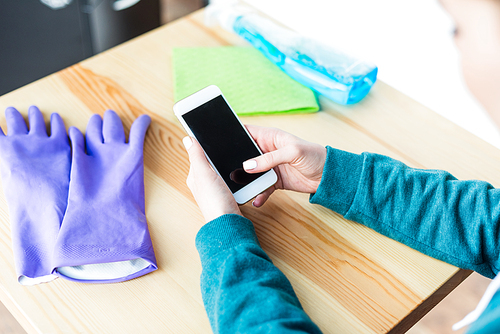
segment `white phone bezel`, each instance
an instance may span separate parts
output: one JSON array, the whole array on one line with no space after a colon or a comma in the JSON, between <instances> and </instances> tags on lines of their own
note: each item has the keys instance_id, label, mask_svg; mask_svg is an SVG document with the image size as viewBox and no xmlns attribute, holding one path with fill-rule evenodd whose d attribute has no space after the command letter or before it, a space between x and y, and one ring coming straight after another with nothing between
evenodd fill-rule
<instances>
[{"instance_id":1,"label":"white phone bezel","mask_svg":"<svg viewBox=\"0 0 500 334\"><path fill-rule=\"evenodd\" d=\"M196 138L187 124L181 116L185 114L213 99L220 95L223 98L249 137L261 155L262 152L249 133L246 128L231 107L218 87L214 85L210 85L195 93L175 103L173 107L174 113L188 134L192 137ZM266 173L233 194L235 199L238 204L244 204L277 182L277 176L273 169L271 169ZM219 172L212 162L209 156L204 152L207 159L219 176L220 176Z\"/></svg>"}]
</instances>

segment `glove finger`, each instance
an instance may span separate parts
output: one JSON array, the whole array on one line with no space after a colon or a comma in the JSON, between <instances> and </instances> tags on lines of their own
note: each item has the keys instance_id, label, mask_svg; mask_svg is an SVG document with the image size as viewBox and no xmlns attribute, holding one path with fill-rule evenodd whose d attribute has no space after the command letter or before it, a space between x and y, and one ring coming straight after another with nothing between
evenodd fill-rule
<instances>
[{"instance_id":1,"label":"glove finger","mask_svg":"<svg viewBox=\"0 0 500 334\"><path fill-rule=\"evenodd\" d=\"M5 116L6 118L8 131L8 135L19 134L26 134L28 133L28 129L24 120L22 116L16 109L12 107L8 107L5 111Z\"/></svg>"},{"instance_id":2,"label":"glove finger","mask_svg":"<svg viewBox=\"0 0 500 334\"><path fill-rule=\"evenodd\" d=\"M52 114L51 115L51 137L67 137L66 131L65 127L64 122L61 117L58 113L54 113Z\"/></svg>"},{"instance_id":3,"label":"glove finger","mask_svg":"<svg viewBox=\"0 0 500 334\"><path fill-rule=\"evenodd\" d=\"M103 124L103 132L104 142L114 142L125 143L125 135L122 123L120 118L117 113L112 110L107 110L104 115Z\"/></svg>"},{"instance_id":4,"label":"glove finger","mask_svg":"<svg viewBox=\"0 0 500 334\"><path fill-rule=\"evenodd\" d=\"M43 115L38 108L39 107L34 106L30 106L28 110L29 126L29 133L32 134L42 135L47 136L47 135L46 127Z\"/></svg>"},{"instance_id":5,"label":"glove finger","mask_svg":"<svg viewBox=\"0 0 500 334\"><path fill-rule=\"evenodd\" d=\"M103 143L102 130L102 120L100 115L94 113L89 120L86 130L86 137L87 153L91 156L97 146Z\"/></svg>"},{"instance_id":6,"label":"glove finger","mask_svg":"<svg viewBox=\"0 0 500 334\"><path fill-rule=\"evenodd\" d=\"M78 128L72 126L72 127L69 128L69 135L71 142L72 147L73 155L77 154L77 152L85 152L85 142L83 134L82 134Z\"/></svg>"},{"instance_id":7,"label":"glove finger","mask_svg":"<svg viewBox=\"0 0 500 334\"><path fill-rule=\"evenodd\" d=\"M146 115L140 115L134 122L131 127L129 138L129 142L131 145L135 145L139 147L142 147L144 142L144 138L147 130L151 122L151 120L150 116Z\"/></svg>"}]
</instances>

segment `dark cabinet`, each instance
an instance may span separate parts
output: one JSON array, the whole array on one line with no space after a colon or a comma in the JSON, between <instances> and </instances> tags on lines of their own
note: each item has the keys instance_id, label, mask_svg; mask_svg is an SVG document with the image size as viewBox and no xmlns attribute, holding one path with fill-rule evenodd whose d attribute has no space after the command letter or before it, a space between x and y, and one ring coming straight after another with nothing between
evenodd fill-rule
<instances>
[{"instance_id":1,"label":"dark cabinet","mask_svg":"<svg viewBox=\"0 0 500 334\"><path fill-rule=\"evenodd\" d=\"M0 96L21 86L71 65L159 26L160 22L160 5L159 0L58 0L54 3L64 3L62 7L50 6L50 1L44 0L45 4L38 0L0 0Z\"/></svg>"}]
</instances>

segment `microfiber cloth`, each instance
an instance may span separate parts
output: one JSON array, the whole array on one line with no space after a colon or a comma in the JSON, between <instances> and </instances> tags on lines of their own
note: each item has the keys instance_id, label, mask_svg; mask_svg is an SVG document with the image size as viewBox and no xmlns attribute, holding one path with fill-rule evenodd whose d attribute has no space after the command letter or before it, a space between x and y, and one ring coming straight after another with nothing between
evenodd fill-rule
<instances>
[{"instance_id":1,"label":"microfiber cloth","mask_svg":"<svg viewBox=\"0 0 500 334\"><path fill-rule=\"evenodd\" d=\"M279 113L304 113L315 112L320 109L314 92L291 78L257 50L252 47L198 47L194 48L173 48L173 63L175 88L174 97L176 102L209 85L215 85L219 87L235 112L240 115L249 115Z\"/></svg>"}]
</instances>

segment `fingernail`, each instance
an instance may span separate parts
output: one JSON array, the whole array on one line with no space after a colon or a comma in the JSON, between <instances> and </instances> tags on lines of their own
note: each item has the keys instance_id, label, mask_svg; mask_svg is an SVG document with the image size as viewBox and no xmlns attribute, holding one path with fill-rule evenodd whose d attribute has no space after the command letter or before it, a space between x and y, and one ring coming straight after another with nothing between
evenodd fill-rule
<instances>
[{"instance_id":1,"label":"fingernail","mask_svg":"<svg viewBox=\"0 0 500 334\"><path fill-rule=\"evenodd\" d=\"M243 163L243 167L245 170L249 170L253 169L257 167L257 162L254 160L248 160L244 162Z\"/></svg>"},{"instance_id":2,"label":"fingernail","mask_svg":"<svg viewBox=\"0 0 500 334\"><path fill-rule=\"evenodd\" d=\"M185 136L187 137L184 137L182 141L183 141L184 147L185 145L186 150L190 150L189 149L192 145L192 140L189 136Z\"/></svg>"}]
</instances>

